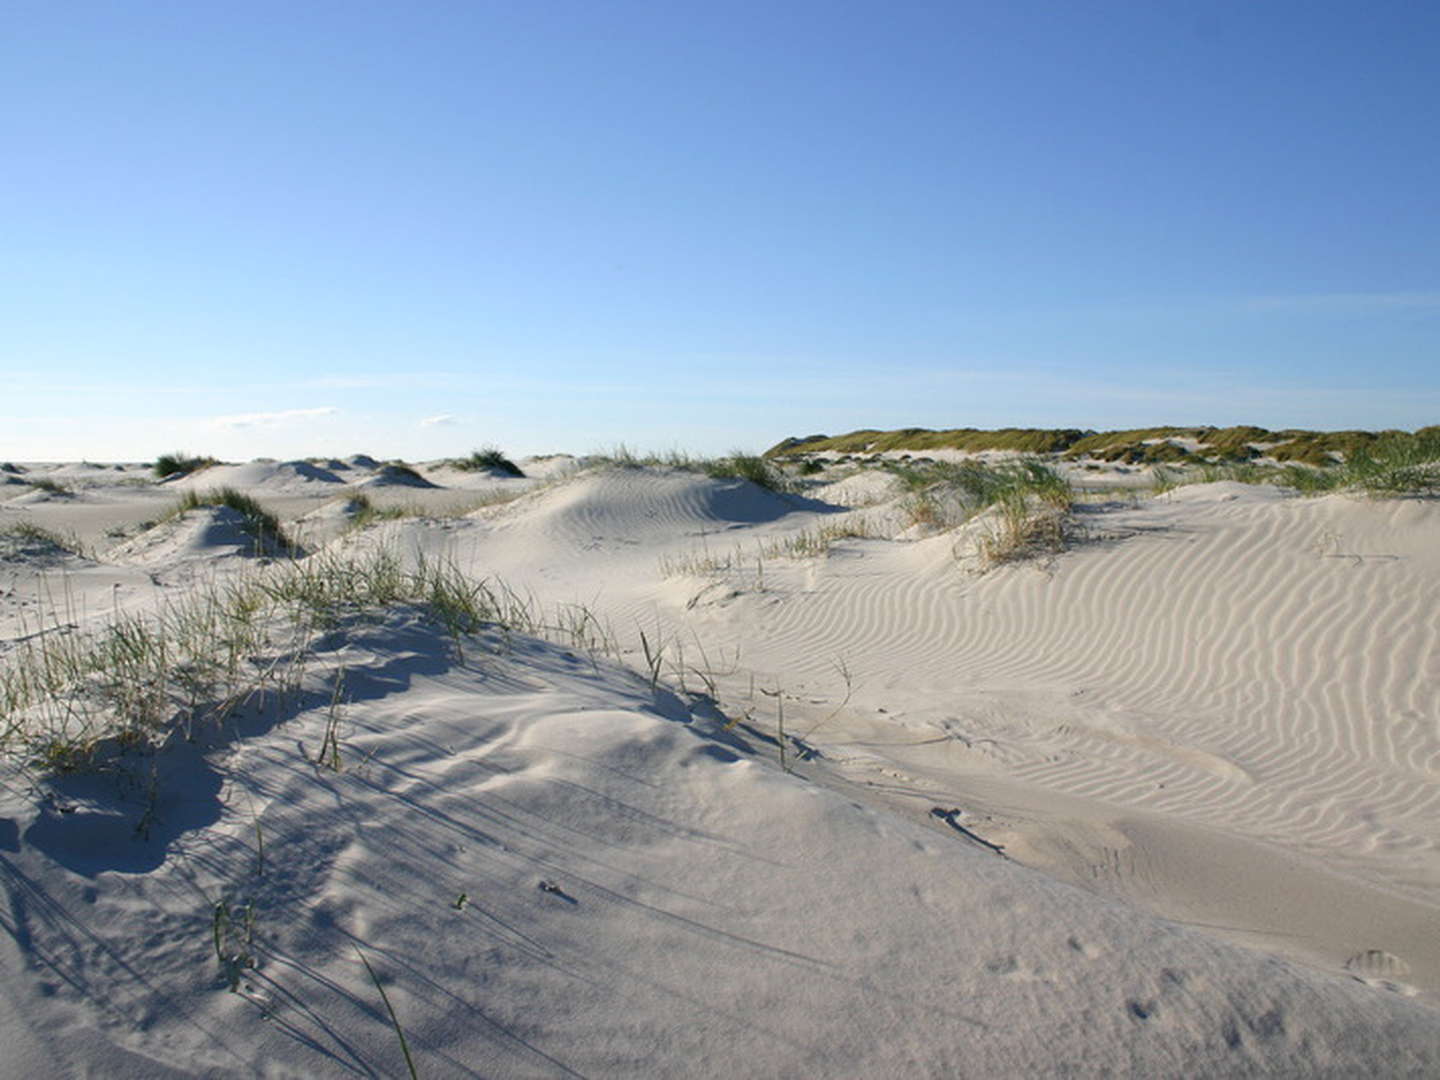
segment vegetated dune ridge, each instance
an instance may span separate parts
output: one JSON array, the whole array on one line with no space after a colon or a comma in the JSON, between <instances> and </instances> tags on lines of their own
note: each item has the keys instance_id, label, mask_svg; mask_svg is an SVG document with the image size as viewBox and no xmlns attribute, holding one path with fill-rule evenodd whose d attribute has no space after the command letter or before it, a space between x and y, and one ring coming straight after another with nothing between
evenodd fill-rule
<instances>
[{"instance_id":1,"label":"vegetated dune ridge","mask_svg":"<svg viewBox=\"0 0 1440 1080\"><path fill-rule=\"evenodd\" d=\"M496 629L457 646L416 609L398 608L319 632L297 691L129 771L50 778L10 769L0 809L0 853L9 897L0 1026L15 1074L197 1075L404 1074L401 1045L355 947L374 965L422 1075L1094 1075L1423 1074L1440 1068L1434 944L1440 713L1436 713L1440 508L1434 501L1289 498L1273 489L1207 484L1152 499L1081 506L1070 551L981 573L974 552L989 523L895 540L840 539L823 556L784 557L784 541L861 514L892 528L896 505L854 510L673 470L611 469L578 475L459 520L395 519L339 536L317 555L422 554L533 595L552 631L586 604L585 628L559 645ZM26 548L5 564L4 656L45 625L37 609L63 595L75 624L164 603L201 580L205 529L190 530L174 567L70 559L61 581ZM599 627L642 669L641 629L670 690L578 647ZM213 548L211 581L264 572L229 545ZM813 492L890 493L859 478ZM0 504L0 525L52 511ZM777 720L783 703L787 773L779 769Z\"/></svg>"}]
</instances>

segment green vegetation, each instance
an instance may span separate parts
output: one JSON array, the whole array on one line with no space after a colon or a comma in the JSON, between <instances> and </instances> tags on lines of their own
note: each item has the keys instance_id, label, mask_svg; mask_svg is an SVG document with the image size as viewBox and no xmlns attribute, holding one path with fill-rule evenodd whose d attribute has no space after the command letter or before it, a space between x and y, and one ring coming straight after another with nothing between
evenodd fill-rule
<instances>
[{"instance_id":1,"label":"green vegetation","mask_svg":"<svg viewBox=\"0 0 1440 1080\"><path fill-rule=\"evenodd\" d=\"M736 451L725 457L711 459L694 457L682 451L673 450L663 454L637 454L622 444L609 452L589 458L591 464L616 466L624 468L659 467L702 473L716 479L746 479L771 491L786 492L792 489L792 480L773 462L762 456Z\"/></svg>"},{"instance_id":2,"label":"green vegetation","mask_svg":"<svg viewBox=\"0 0 1440 1080\"><path fill-rule=\"evenodd\" d=\"M33 487L54 495L67 496L72 494L71 488L62 483L47 477L42 477L26 481Z\"/></svg>"},{"instance_id":3,"label":"green vegetation","mask_svg":"<svg viewBox=\"0 0 1440 1080\"><path fill-rule=\"evenodd\" d=\"M1037 506L1016 493L1005 495L997 505L989 528L978 538L977 551L985 568L1063 551L1069 539L1070 519L1068 515L1054 507L1044 504Z\"/></svg>"},{"instance_id":4,"label":"green vegetation","mask_svg":"<svg viewBox=\"0 0 1440 1080\"><path fill-rule=\"evenodd\" d=\"M1016 429L983 430L966 428L938 431L922 428L908 428L890 432L865 429L834 437L819 435L787 439L766 451L764 457L773 458L827 451L845 454L872 454L898 450L917 451L948 449L970 452L1003 450L1034 454L1059 452L1083 436L1083 432L1076 430Z\"/></svg>"},{"instance_id":5,"label":"green vegetation","mask_svg":"<svg viewBox=\"0 0 1440 1080\"><path fill-rule=\"evenodd\" d=\"M213 457L192 456L183 451L177 451L172 453L161 455L152 466L155 476L162 479L172 476L181 476L190 474L220 463Z\"/></svg>"},{"instance_id":6,"label":"green vegetation","mask_svg":"<svg viewBox=\"0 0 1440 1080\"><path fill-rule=\"evenodd\" d=\"M379 994L388 1014L392 1027L397 1036L411 1080L418 1080L418 1076L407 1041L394 1009L380 979L363 953L356 945L356 951Z\"/></svg>"},{"instance_id":7,"label":"green vegetation","mask_svg":"<svg viewBox=\"0 0 1440 1080\"><path fill-rule=\"evenodd\" d=\"M358 559L327 555L273 564L259 572L220 583L148 616L118 614L105 628L89 634L74 633L75 612L51 612L54 625L20 635L21 643L0 662L0 750L18 753L51 770L85 767L106 745L156 747L174 738L192 738L206 728L217 731L236 708L276 695L294 693L316 637L349 623L401 607L415 610L456 638L492 623L533 632L540 628L530 604L503 587L469 580L450 564L421 561L408 569L394 551L380 550Z\"/></svg>"},{"instance_id":8,"label":"green vegetation","mask_svg":"<svg viewBox=\"0 0 1440 1080\"><path fill-rule=\"evenodd\" d=\"M362 529L376 522L421 516L421 509L413 506L401 506L377 507L365 493L361 492L348 497L345 508L350 516L350 527L357 529Z\"/></svg>"},{"instance_id":9,"label":"green vegetation","mask_svg":"<svg viewBox=\"0 0 1440 1080\"><path fill-rule=\"evenodd\" d=\"M848 514L841 517L823 520L813 528L805 529L773 540L763 550L764 555L774 557L809 558L827 554L835 542L846 539L873 539L879 536L870 520L860 515Z\"/></svg>"},{"instance_id":10,"label":"green vegetation","mask_svg":"<svg viewBox=\"0 0 1440 1080\"><path fill-rule=\"evenodd\" d=\"M624 468L663 467L693 471L704 471L705 460L696 458L684 451L672 450L663 454L655 453L637 453L622 443L607 452L590 456L588 460L588 464L617 466Z\"/></svg>"},{"instance_id":11,"label":"green vegetation","mask_svg":"<svg viewBox=\"0 0 1440 1080\"><path fill-rule=\"evenodd\" d=\"M0 528L0 541L10 541L10 544L0 543L0 556L13 546L20 549L19 554L27 554L27 549L46 554L65 553L86 556L83 544L74 534L63 535L28 521L19 521Z\"/></svg>"},{"instance_id":12,"label":"green vegetation","mask_svg":"<svg viewBox=\"0 0 1440 1080\"><path fill-rule=\"evenodd\" d=\"M1015 493L1036 498L1048 504L1068 509L1073 501L1073 492L1069 483L1054 467L1039 459L1027 458L999 465L986 465L975 462L945 463L934 462L922 465L914 463L893 465L888 468L913 492L936 494L957 493L971 513L984 509Z\"/></svg>"},{"instance_id":13,"label":"green vegetation","mask_svg":"<svg viewBox=\"0 0 1440 1080\"><path fill-rule=\"evenodd\" d=\"M499 449L494 447L486 447L480 450L473 451L468 458L452 460L448 462L451 467L465 471L497 470L512 477L524 477L524 473L514 462L505 457Z\"/></svg>"},{"instance_id":14,"label":"green vegetation","mask_svg":"<svg viewBox=\"0 0 1440 1080\"><path fill-rule=\"evenodd\" d=\"M887 463L886 468L900 479L909 492L898 506L911 525L920 525L931 531L942 531L966 523L994 508L997 519L1007 524L1007 538L991 543L995 555L988 562L1004 561L1045 548L1045 543L1060 543L1068 533L1074 491L1064 476L1043 460L1028 458L993 466L972 462L957 463L929 462ZM662 576L704 576L754 572L762 583L765 558L808 558L826 555L839 539L880 539L882 517L856 512L823 519L811 527L772 540L747 552L738 545L715 553L707 545L682 556L665 556L659 561Z\"/></svg>"},{"instance_id":15,"label":"green vegetation","mask_svg":"<svg viewBox=\"0 0 1440 1080\"><path fill-rule=\"evenodd\" d=\"M706 474L714 479L735 478L748 480L765 489L776 492L789 490L790 481L781 470L762 457L735 451L730 456L703 463L701 467Z\"/></svg>"},{"instance_id":16,"label":"green vegetation","mask_svg":"<svg viewBox=\"0 0 1440 1080\"><path fill-rule=\"evenodd\" d=\"M252 537L254 553L261 554L294 549L294 545L286 535L277 518L251 497L232 488L225 487L204 492L186 491L165 519L177 517L191 510L207 507L227 507L239 513L242 518L241 528Z\"/></svg>"},{"instance_id":17,"label":"green vegetation","mask_svg":"<svg viewBox=\"0 0 1440 1080\"><path fill-rule=\"evenodd\" d=\"M1412 435L1402 432L1272 430L1246 425L1222 428L1166 426L1088 433L1073 429L933 430L912 427L889 432L867 429L836 437L820 435L785 439L764 454L771 459L801 458L821 452L868 455L904 451L918 453L946 448L971 453L987 451L1013 451L1036 454L1061 454L1070 461L1081 458L1134 465L1181 464L1239 464L1266 456L1275 462L1324 467L1347 463L1373 453L1374 448L1408 438L1423 438L1432 428L1421 429Z\"/></svg>"},{"instance_id":18,"label":"green vegetation","mask_svg":"<svg viewBox=\"0 0 1440 1080\"><path fill-rule=\"evenodd\" d=\"M1409 432L1385 432L1372 436L1367 433L1335 433L1337 441L1349 441L1343 462L1336 462L1321 439L1309 444L1325 454L1323 465L1304 464L1306 454L1300 453L1282 465L1268 465L1251 462L1203 467L1193 474L1192 483L1225 480L1254 484L1268 483L1291 488L1308 495L1338 491L1354 491L1377 496L1422 495L1440 492L1440 425Z\"/></svg>"},{"instance_id":19,"label":"green vegetation","mask_svg":"<svg viewBox=\"0 0 1440 1080\"><path fill-rule=\"evenodd\" d=\"M1395 432L1374 433L1362 431L1343 431L1326 433L1306 432L1285 432L1286 439L1268 450L1268 456L1279 462L1293 461L1314 466L1328 466L1340 461L1348 461L1367 451L1379 441L1405 433Z\"/></svg>"}]
</instances>

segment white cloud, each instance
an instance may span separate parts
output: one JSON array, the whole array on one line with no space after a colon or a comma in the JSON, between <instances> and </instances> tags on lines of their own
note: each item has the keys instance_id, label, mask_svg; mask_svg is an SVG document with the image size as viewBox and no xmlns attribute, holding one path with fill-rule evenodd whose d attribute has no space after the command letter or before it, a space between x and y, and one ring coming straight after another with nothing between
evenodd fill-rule
<instances>
[{"instance_id":1,"label":"white cloud","mask_svg":"<svg viewBox=\"0 0 1440 1080\"><path fill-rule=\"evenodd\" d=\"M457 418L452 414L447 413L425 418L420 421L420 427L447 426L457 424Z\"/></svg>"},{"instance_id":2,"label":"white cloud","mask_svg":"<svg viewBox=\"0 0 1440 1080\"><path fill-rule=\"evenodd\" d=\"M235 429L253 427L273 427L285 425L295 421L333 415L339 412L338 408L327 406L314 408L237 414L215 417L209 422L215 427Z\"/></svg>"}]
</instances>

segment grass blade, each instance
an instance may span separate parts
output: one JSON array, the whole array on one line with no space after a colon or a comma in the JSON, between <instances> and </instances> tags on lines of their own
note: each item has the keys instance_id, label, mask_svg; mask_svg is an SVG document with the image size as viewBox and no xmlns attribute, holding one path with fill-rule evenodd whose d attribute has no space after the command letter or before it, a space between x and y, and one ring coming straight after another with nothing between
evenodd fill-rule
<instances>
[{"instance_id":1,"label":"grass blade","mask_svg":"<svg viewBox=\"0 0 1440 1080\"><path fill-rule=\"evenodd\" d=\"M411 1080L418 1080L418 1075L403 1031L393 1008L383 987L374 970L361 950L357 946L356 951L381 997L400 1043Z\"/></svg>"}]
</instances>

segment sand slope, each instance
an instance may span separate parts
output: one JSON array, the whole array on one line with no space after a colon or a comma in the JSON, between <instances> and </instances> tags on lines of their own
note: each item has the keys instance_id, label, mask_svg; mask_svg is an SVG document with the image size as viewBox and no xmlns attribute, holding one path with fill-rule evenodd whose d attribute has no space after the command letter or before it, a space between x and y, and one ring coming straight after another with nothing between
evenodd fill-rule
<instances>
[{"instance_id":1,"label":"sand slope","mask_svg":"<svg viewBox=\"0 0 1440 1080\"><path fill-rule=\"evenodd\" d=\"M204 759L184 747L161 759L160 813L143 840L131 835L145 800L111 781L57 780L44 807L6 797L7 850L6 1031L26 1030L17 1050L43 1071L83 1072L106 1060L106 1075L327 1073L396 1075L400 1051L354 948L359 945L383 977L425 1076L911 1075L976 1077L1057 1072L1214 1076L1423 1070L1440 1061L1440 1030L1431 1011L1355 982L1308 973L1096 899L994 855L938 821L909 821L765 765L757 733L718 730L633 678L529 640L457 668L434 630L400 616L352 633L314 669L346 667L342 773L312 768L302 750L319 748L326 708L307 709ZM229 994L212 953L213 904L223 899L232 913L254 903L253 966Z\"/></svg>"}]
</instances>

